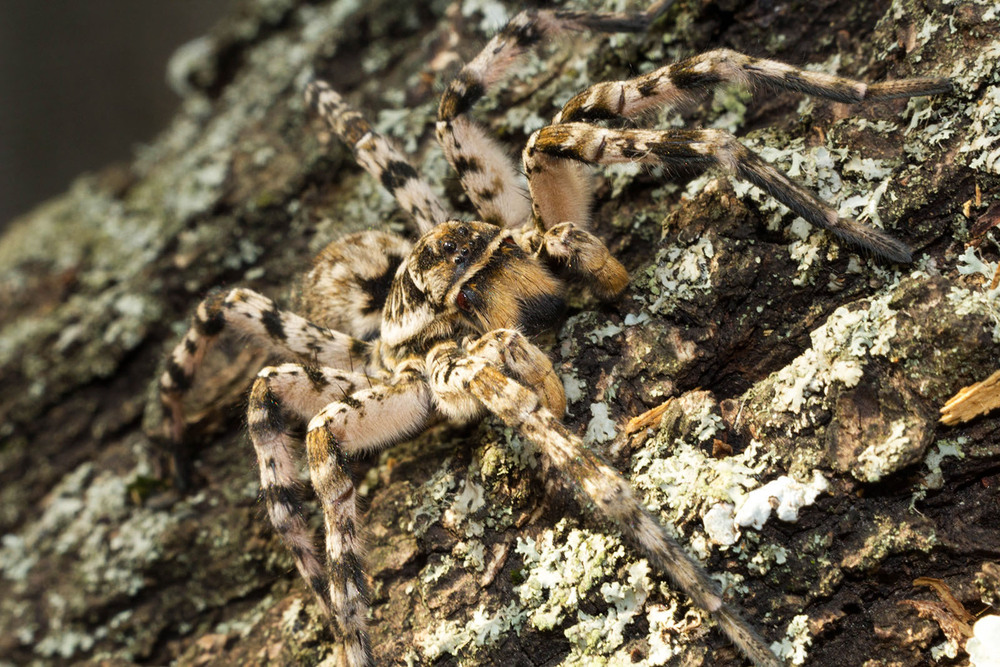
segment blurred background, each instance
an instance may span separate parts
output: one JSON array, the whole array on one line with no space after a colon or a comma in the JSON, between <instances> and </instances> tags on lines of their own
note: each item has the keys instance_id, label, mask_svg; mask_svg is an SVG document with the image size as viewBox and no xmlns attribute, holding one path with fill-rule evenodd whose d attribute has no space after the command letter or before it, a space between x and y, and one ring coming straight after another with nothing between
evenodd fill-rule
<instances>
[{"instance_id":1,"label":"blurred background","mask_svg":"<svg viewBox=\"0 0 1000 667\"><path fill-rule=\"evenodd\" d=\"M75 176L117 161L129 161L134 144L150 140L167 122L180 101L165 83L166 62L178 46L206 32L236 0L179 0L139 2L135 0L0 0L0 228L38 203L65 190Z\"/></svg>"}]
</instances>

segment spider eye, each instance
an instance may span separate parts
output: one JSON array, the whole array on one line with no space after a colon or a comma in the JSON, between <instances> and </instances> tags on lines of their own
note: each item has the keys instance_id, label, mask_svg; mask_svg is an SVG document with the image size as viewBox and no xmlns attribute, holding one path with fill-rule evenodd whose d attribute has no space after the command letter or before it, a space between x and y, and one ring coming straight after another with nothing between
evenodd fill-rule
<instances>
[{"instance_id":1,"label":"spider eye","mask_svg":"<svg viewBox=\"0 0 1000 667\"><path fill-rule=\"evenodd\" d=\"M453 253L456 249L456 243L450 240L445 240L441 245L442 251L448 254Z\"/></svg>"}]
</instances>

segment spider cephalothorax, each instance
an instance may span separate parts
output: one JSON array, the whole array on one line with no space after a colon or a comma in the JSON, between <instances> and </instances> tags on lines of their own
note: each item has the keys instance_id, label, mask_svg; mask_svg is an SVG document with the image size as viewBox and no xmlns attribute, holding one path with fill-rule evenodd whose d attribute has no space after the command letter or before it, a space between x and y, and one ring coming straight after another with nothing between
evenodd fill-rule
<instances>
[{"instance_id":1,"label":"spider cephalothorax","mask_svg":"<svg viewBox=\"0 0 1000 667\"><path fill-rule=\"evenodd\" d=\"M909 247L884 233L849 220L721 130L631 129L630 124L651 108L671 106L721 82L762 83L848 102L941 93L951 88L947 79L912 79L869 85L721 50L668 65L631 80L597 84L571 99L550 125L532 133L522 154L526 185L502 149L466 113L523 53L546 36L576 30L641 30L670 4L661 0L643 14L607 14L535 9L520 13L462 69L444 93L438 112L437 135L482 222L454 221L404 156L322 81L311 82L305 96L337 136L351 147L358 162L384 185L412 217L421 236L414 242L377 230L349 236L324 249L302 283L301 314L281 310L268 298L244 288L216 293L198 305L192 327L167 361L159 386L171 437L180 452L184 437L183 400L206 350L219 335L230 328L295 361L261 370L250 392L246 421L260 467L262 493L272 522L293 553L298 569L329 616L347 665L372 664L373 656L365 625L367 581L361 565L354 486L345 459L410 438L443 416L462 423L492 413L528 441L660 572L681 587L756 665L780 665L762 637L721 594L717 584L635 497L628 483L560 422L566 404L562 383L547 355L529 340L530 333L555 324L563 304L563 274L585 282L600 299L622 293L629 276L600 239L586 231L590 186L585 166L629 162L675 166L712 164L760 187L800 216L860 247L893 261L909 261ZM296 437L286 424L290 417L308 423L305 446L311 484L315 489L325 518L325 550L318 549L297 500Z\"/></svg>"},{"instance_id":2,"label":"spider cephalothorax","mask_svg":"<svg viewBox=\"0 0 1000 667\"><path fill-rule=\"evenodd\" d=\"M407 345L415 351L428 344L461 333L482 333L493 329L516 328L531 334L553 324L563 308L562 285L539 260L522 249L511 232L484 222L449 221L442 223L419 239L393 281L383 314L382 341L387 346Z\"/></svg>"}]
</instances>

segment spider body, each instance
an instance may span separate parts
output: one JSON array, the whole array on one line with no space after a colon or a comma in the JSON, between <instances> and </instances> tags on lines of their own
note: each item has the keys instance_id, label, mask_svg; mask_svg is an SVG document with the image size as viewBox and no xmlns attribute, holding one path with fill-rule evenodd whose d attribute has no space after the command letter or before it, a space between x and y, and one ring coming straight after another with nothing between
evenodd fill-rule
<instances>
[{"instance_id":1,"label":"spider body","mask_svg":"<svg viewBox=\"0 0 1000 667\"><path fill-rule=\"evenodd\" d=\"M403 155L326 84L315 80L305 92L309 103L417 223L417 241L375 231L348 236L324 249L305 278L298 313L281 310L268 298L244 288L213 294L198 306L191 329L170 356L159 384L171 438L180 451L184 438L183 399L208 348L224 331L233 330L295 361L261 370L250 392L246 419L260 467L262 493L273 525L292 552L298 569L329 617L347 665L372 664L373 657L365 626L367 585L361 561L355 493L346 459L414 437L441 417L464 423L490 413L539 446L540 453L658 570L679 585L756 665L780 665L764 640L721 595L716 584L636 498L627 482L560 422L566 403L562 383L546 354L528 336L557 322L563 307L564 275L585 281L600 299L623 292L629 275L598 238L586 231L591 192L585 165L635 162L672 165L715 164L763 188L798 214L867 250L898 261L909 260L909 248L884 233L839 217L834 209L721 131L616 129L594 123L632 119L652 107L673 104L722 81L758 81L847 101L945 92L950 84L945 79L913 79L872 86L725 51L710 52L627 81L598 84L571 99L550 125L532 134L522 155L527 188L502 149L466 113L523 52L546 36L576 30L642 30L670 4L662 0L641 15L535 10L519 13L455 78L440 100L437 135L481 221L454 221ZM305 446L309 474L324 514L325 548L320 550L298 507L296 453L299 446L287 420L308 422Z\"/></svg>"}]
</instances>

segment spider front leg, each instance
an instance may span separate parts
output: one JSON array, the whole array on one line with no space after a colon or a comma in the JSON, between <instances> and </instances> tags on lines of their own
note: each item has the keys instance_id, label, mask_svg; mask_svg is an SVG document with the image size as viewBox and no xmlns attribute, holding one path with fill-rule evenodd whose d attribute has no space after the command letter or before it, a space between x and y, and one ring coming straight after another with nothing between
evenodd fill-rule
<instances>
[{"instance_id":1,"label":"spider front leg","mask_svg":"<svg viewBox=\"0 0 1000 667\"><path fill-rule=\"evenodd\" d=\"M506 151L468 113L477 102L510 71L529 50L548 38L580 31L613 32L642 32L669 8L673 0L659 0L640 13L609 13L563 10L532 9L519 12L466 64L449 84L441 99L438 112L437 136L447 159L457 173L464 189L482 220L505 227L517 227L526 220L530 212L521 177ZM567 214L559 220L573 220L582 224L588 219L591 195L588 176L581 172L575 180L564 179L560 185L563 191L572 190L575 207L562 209Z\"/></svg>"},{"instance_id":2,"label":"spider front leg","mask_svg":"<svg viewBox=\"0 0 1000 667\"><path fill-rule=\"evenodd\" d=\"M738 611L723 600L717 584L645 508L619 473L586 447L580 439L568 431L558 418L545 406L536 393L508 375L500 365L484 356L473 355L453 342L445 342L432 349L427 360L431 388L443 410L472 416L484 410L494 414L523 437L537 444L544 456L561 471L580 495L594 503L602 515L614 522L625 539L644 555L655 568L670 578L701 608L711 613L724 632L743 653L758 666L778 667L782 664L763 639Z\"/></svg>"},{"instance_id":3,"label":"spider front leg","mask_svg":"<svg viewBox=\"0 0 1000 667\"><path fill-rule=\"evenodd\" d=\"M559 184L579 181L580 162L607 164L618 162L662 163L671 166L719 164L736 177L753 183L814 225L830 230L841 238L896 262L911 262L911 251L906 245L879 231L840 216L831 206L797 184L741 144L729 133L714 130L662 131L603 130L583 123L632 119L655 107L667 108L694 98L699 92L725 82L740 83L748 87L764 84L847 103L941 94L952 91L952 83L946 78L915 78L869 84L837 76L805 70L775 61L750 57L728 49L719 49L695 56L629 80L598 83L569 100L550 125L532 136L523 156L533 202L533 214L546 228L564 219L559 213L574 206L575 194L566 194Z\"/></svg>"},{"instance_id":4,"label":"spider front leg","mask_svg":"<svg viewBox=\"0 0 1000 667\"><path fill-rule=\"evenodd\" d=\"M257 455L261 481L261 493L265 500L272 525L292 552L298 571L314 592L325 614L331 615L328 577L323 559L315 547L314 536L299 511L300 501L298 474L294 451L297 444L287 428L287 416L293 415L304 421L338 398L345 398L371 384L370 378L362 374L291 364L264 368L258 375L248 399L247 422L250 435Z\"/></svg>"},{"instance_id":5,"label":"spider front leg","mask_svg":"<svg viewBox=\"0 0 1000 667\"><path fill-rule=\"evenodd\" d=\"M344 662L351 666L374 665L366 623L368 604L367 581L363 572L357 514L355 488L346 464L347 458L361 452L377 450L413 437L426 427L432 412L431 397L419 363L402 364L388 383L357 392L328 404L309 422L306 443L309 473L323 510L326 541L327 576L333 629L344 644Z\"/></svg>"},{"instance_id":6,"label":"spider front leg","mask_svg":"<svg viewBox=\"0 0 1000 667\"><path fill-rule=\"evenodd\" d=\"M565 413L566 402L564 388L560 377L556 374L549 358L543 351L533 344L520 331L511 329L499 329L487 333L473 341L467 341L466 348L469 355L489 361L501 367L523 385L534 388L542 404L554 414L560 416Z\"/></svg>"},{"instance_id":7,"label":"spider front leg","mask_svg":"<svg viewBox=\"0 0 1000 667\"><path fill-rule=\"evenodd\" d=\"M951 81L945 78L914 78L868 84L842 77L806 70L772 60L756 58L727 49L719 49L696 55L629 80L598 83L573 97L553 120L553 124L635 118L650 109L660 107L668 108L695 99L698 93L724 83L737 83L750 88L762 84L846 103L942 94L952 91Z\"/></svg>"},{"instance_id":8,"label":"spider front leg","mask_svg":"<svg viewBox=\"0 0 1000 667\"><path fill-rule=\"evenodd\" d=\"M714 129L692 130L624 130L599 127L583 123L564 123L543 128L531 136L524 151L524 161L533 201L537 199L535 182L544 183L582 162L595 164L634 163L661 164L671 167L719 165L736 177L756 185L813 225L826 229L845 240L895 262L909 263L913 255L907 245L879 230L840 216L836 209L791 179L741 143L729 132ZM547 227L557 221L544 219L545 211L536 204L534 213Z\"/></svg>"}]
</instances>

